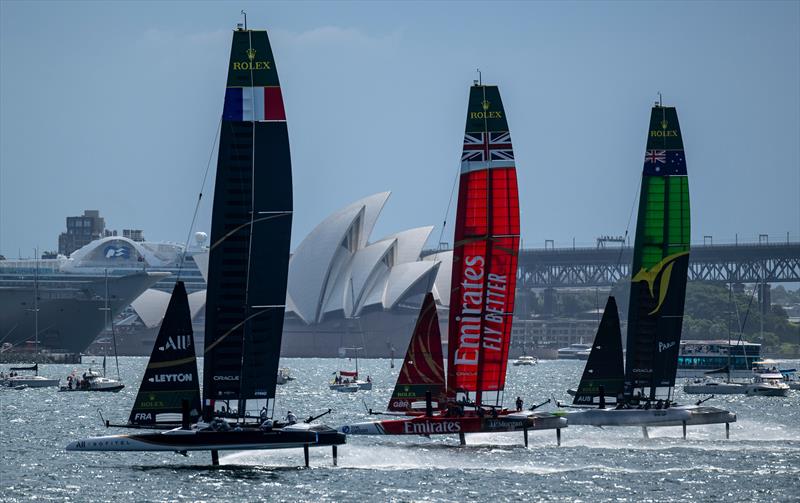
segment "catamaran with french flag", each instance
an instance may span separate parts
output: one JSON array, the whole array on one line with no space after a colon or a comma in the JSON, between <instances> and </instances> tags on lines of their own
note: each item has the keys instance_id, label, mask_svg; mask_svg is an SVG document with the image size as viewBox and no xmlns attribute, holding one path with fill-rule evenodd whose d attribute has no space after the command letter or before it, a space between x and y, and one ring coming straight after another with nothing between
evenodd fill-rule
<instances>
[{"instance_id":1,"label":"catamaran with french flag","mask_svg":"<svg viewBox=\"0 0 800 503\"><path fill-rule=\"evenodd\" d=\"M353 435L411 435L458 434L463 446L466 433L487 432L524 431L526 446L528 442L527 430L556 429L560 443L560 429L567 426L567 420L557 415L529 410L510 411L502 406L512 326L519 240L519 204L515 163L508 125L498 87L475 82L470 92L463 148L455 228L448 336L447 372L445 376L436 307L430 294L425 298L395 390L388 406L392 419L364 422L341 426L339 431Z\"/></svg>"}]
</instances>

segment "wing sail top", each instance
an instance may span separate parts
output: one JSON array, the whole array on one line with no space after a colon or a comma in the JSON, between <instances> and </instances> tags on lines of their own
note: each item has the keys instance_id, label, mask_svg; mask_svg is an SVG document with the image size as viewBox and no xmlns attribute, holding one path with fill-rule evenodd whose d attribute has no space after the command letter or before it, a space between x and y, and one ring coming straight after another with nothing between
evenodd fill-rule
<instances>
[{"instance_id":1,"label":"wing sail top","mask_svg":"<svg viewBox=\"0 0 800 503\"><path fill-rule=\"evenodd\" d=\"M465 396L479 403L499 403L500 393L504 387L513 314L519 240L519 201L513 149L505 113L497 86L476 85L471 87L463 147L455 232L448 335L448 398Z\"/></svg>"}]
</instances>

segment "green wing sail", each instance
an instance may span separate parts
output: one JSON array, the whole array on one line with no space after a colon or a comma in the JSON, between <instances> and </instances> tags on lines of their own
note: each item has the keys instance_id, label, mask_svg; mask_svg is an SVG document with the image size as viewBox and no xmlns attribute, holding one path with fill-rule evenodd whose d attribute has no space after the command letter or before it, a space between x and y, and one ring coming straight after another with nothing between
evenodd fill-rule
<instances>
[{"instance_id":1,"label":"green wing sail","mask_svg":"<svg viewBox=\"0 0 800 503\"><path fill-rule=\"evenodd\" d=\"M629 399L639 395L651 399L660 398L656 393L658 388L670 388L674 385L681 334L690 247L690 219L688 179L681 132L675 108L657 105L652 108L643 173L634 249L629 310L625 383L625 396Z\"/></svg>"}]
</instances>

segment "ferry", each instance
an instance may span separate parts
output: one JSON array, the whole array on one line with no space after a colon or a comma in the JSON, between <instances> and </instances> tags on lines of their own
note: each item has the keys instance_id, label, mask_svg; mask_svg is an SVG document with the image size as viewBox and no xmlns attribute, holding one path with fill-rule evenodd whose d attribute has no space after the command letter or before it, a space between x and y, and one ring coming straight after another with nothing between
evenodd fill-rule
<instances>
[{"instance_id":1,"label":"ferry","mask_svg":"<svg viewBox=\"0 0 800 503\"><path fill-rule=\"evenodd\" d=\"M558 349L557 352L558 359L570 359L587 360L593 345L589 344L576 343L563 348Z\"/></svg>"},{"instance_id":2,"label":"ferry","mask_svg":"<svg viewBox=\"0 0 800 503\"><path fill-rule=\"evenodd\" d=\"M733 342L726 340L690 340L681 342L678 363L677 377L684 378L704 377L707 372L730 366L730 378L751 378L754 363L761 359L761 344L743 341L739 342Z\"/></svg>"}]
</instances>

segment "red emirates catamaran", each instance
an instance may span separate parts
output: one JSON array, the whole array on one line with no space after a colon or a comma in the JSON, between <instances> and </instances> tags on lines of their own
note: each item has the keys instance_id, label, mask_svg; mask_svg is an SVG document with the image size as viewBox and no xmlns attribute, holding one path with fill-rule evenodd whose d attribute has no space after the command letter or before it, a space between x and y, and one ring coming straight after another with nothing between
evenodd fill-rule
<instances>
[{"instance_id":1,"label":"red emirates catamaran","mask_svg":"<svg viewBox=\"0 0 800 503\"><path fill-rule=\"evenodd\" d=\"M515 163L510 134L498 87L477 83L471 87L464 138L455 229L449 320L446 383L436 309L431 293L426 296L387 413L400 417L341 426L340 431L353 435L459 434L463 445L465 433L524 430L527 446L527 431L533 429L556 429L560 439L560 429L567 426L566 419L553 414L524 410L510 411L502 405L512 325L519 241L519 203Z\"/></svg>"}]
</instances>

